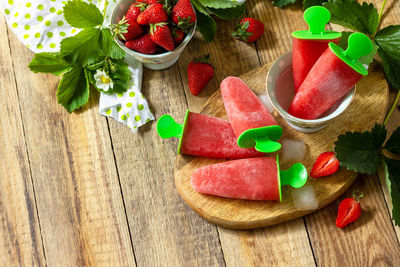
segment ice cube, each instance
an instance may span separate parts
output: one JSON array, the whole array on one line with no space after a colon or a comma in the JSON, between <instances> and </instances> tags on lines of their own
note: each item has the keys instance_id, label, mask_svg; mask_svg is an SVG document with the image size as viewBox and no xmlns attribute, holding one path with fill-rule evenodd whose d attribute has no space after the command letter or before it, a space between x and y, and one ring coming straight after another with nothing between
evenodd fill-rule
<instances>
[{"instance_id":1,"label":"ice cube","mask_svg":"<svg viewBox=\"0 0 400 267\"><path fill-rule=\"evenodd\" d=\"M312 210L317 209L319 205L319 201L316 197L314 188L312 185L308 185L298 189L293 189L291 193L292 194L292 198L295 208L299 210Z\"/></svg>"},{"instance_id":2,"label":"ice cube","mask_svg":"<svg viewBox=\"0 0 400 267\"><path fill-rule=\"evenodd\" d=\"M282 160L289 160L300 161L304 159L306 151L306 144L302 141L291 139L286 138L281 141L282 149Z\"/></svg>"}]
</instances>

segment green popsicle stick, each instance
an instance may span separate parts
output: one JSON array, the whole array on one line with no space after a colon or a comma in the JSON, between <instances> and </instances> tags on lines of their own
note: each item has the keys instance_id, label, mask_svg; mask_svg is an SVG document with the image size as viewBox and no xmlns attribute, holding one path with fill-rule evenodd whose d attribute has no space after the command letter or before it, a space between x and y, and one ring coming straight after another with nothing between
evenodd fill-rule
<instances>
[{"instance_id":1,"label":"green popsicle stick","mask_svg":"<svg viewBox=\"0 0 400 267\"><path fill-rule=\"evenodd\" d=\"M326 24L330 22L331 15L328 9L324 7L320 6L314 6L307 9L304 13L303 17L306 22L309 26L309 31L296 31L292 33L292 36L299 39L318 39L325 40L336 39L341 37L341 33L333 31L326 31L325 28Z\"/></svg>"},{"instance_id":2,"label":"green popsicle stick","mask_svg":"<svg viewBox=\"0 0 400 267\"><path fill-rule=\"evenodd\" d=\"M291 166L288 170L280 170L279 162L279 158L277 155L278 176L279 174L278 181L279 191L280 201L282 201L282 197L281 190L282 186L287 185L289 185L295 188L300 188L304 186L306 184L308 175L306 167L302 164L300 163L296 163Z\"/></svg>"},{"instance_id":3,"label":"green popsicle stick","mask_svg":"<svg viewBox=\"0 0 400 267\"><path fill-rule=\"evenodd\" d=\"M173 116L167 115L167 114L160 117L157 123L157 127L156 127L158 135L162 138L166 139L168 138L175 137L179 138L178 153L179 155L181 148L181 144L182 136L183 136L186 125L187 119L189 114L189 110L187 110L183 124L179 124L171 117Z\"/></svg>"},{"instance_id":4,"label":"green popsicle stick","mask_svg":"<svg viewBox=\"0 0 400 267\"><path fill-rule=\"evenodd\" d=\"M373 48L372 43L368 36L364 34L360 33L354 33L349 36L348 43L348 48L345 50L333 43L329 43L329 46L332 52L342 60L348 65L356 71L362 75L366 76L368 74L368 70L359 62L359 58L363 56L367 55L371 52Z\"/></svg>"},{"instance_id":5,"label":"green popsicle stick","mask_svg":"<svg viewBox=\"0 0 400 267\"><path fill-rule=\"evenodd\" d=\"M277 151L281 148L281 144L277 142L282 135L283 131L281 127L277 125L270 126L262 127L258 128L250 129L244 132L239 136L238 141L238 146L244 148L249 148L254 147L257 151L265 153L271 153Z\"/></svg>"}]
</instances>

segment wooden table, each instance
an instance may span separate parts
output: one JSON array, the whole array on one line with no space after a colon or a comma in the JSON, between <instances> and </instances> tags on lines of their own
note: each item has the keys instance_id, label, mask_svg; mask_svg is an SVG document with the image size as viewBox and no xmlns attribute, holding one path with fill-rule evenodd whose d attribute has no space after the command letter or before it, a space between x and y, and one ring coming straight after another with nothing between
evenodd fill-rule
<instances>
[{"instance_id":1,"label":"wooden table","mask_svg":"<svg viewBox=\"0 0 400 267\"><path fill-rule=\"evenodd\" d=\"M329 206L311 215L275 226L249 231L228 230L209 223L193 212L180 197L174 186L173 169L177 146L177 140L163 140L157 136L154 122L142 127L137 134L132 134L130 129L97 113L98 94L93 93L89 104L80 111L70 115L57 103L55 94L58 78L51 75L34 74L26 67L34 55L17 40L5 23L4 16L0 16L0 51L1 55L0 92L0 266L30 265L51 266L215 266L278 266L382 266L400 266L399 226L395 228L390 218L391 206L383 175L360 176L350 190ZM142 90L157 118L166 113L182 119L188 106L192 111L199 111L209 96L217 90L222 79L229 75L239 75L273 60L282 53L291 49L290 31L307 27L302 19L302 11L300 3L282 10L272 6L270 1L249 0L247 15L261 19L267 28L264 36L255 44L248 44L232 39L230 33L234 27L234 21L218 21L218 35L215 41L206 44L197 33L176 65L165 71L144 71ZM209 52L216 71L215 77L200 96L192 96L189 91L186 70L191 59ZM342 230L335 227L335 221L339 200L350 196L354 189L361 189L366 196L362 201L363 213L356 223ZM383 26L400 23L400 1L388 0ZM390 133L400 124L400 113L398 109L387 124ZM376 5L380 6L382 0L376 0Z\"/></svg>"}]
</instances>

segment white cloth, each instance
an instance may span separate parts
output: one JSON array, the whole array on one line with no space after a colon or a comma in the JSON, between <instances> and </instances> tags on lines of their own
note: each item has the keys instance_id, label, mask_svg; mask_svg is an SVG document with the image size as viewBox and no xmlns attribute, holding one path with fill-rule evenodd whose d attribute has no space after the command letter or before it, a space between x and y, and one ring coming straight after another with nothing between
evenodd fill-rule
<instances>
[{"instance_id":1,"label":"white cloth","mask_svg":"<svg viewBox=\"0 0 400 267\"><path fill-rule=\"evenodd\" d=\"M78 29L72 28L65 20L62 13L62 8L65 2L64 0L0 0L8 24L14 33L21 42L35 53L44 52L59 52L61 40L77 33ZM130 58L126 60L132 73L132 81L128 91L121 95L113 95L101 93L99 108L99 113L105 116L109 116L131 128L133 132L137 132L137 128L150 121L155 119L149 108L146 100L141 93L141 82L143 69L142 64L134 59ZM105 24L110 25L110 16L116 1L112 0L84 0L95 4L102 12L106 6Z\"/></svg>"}]
</instances>

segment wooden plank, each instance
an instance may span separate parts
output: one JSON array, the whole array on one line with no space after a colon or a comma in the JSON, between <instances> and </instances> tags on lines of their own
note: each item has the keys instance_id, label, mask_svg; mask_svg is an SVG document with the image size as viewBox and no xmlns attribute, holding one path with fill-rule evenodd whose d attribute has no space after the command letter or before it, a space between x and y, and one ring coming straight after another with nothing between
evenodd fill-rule
<instances>
[{"instance_id":1,"label":"wooden plank","mask_svg":"<svg viewBox=\"0 0 400 267\"><path fill-rule=\"evenodd\" d=\"M89 105L79 112L70 115L56 102L56 87L59 79L51 75L42 75L31 73L27 67L33 54L18 41L12 34L10 38L11 49L22 113L33 181L36 192L37 205L47 263L50 266L70 266L91 265L114 266L134 266L135 262L115 165L106 119L97 114L98 97L92 95Z\"/></svg>"},{"instance_id":2,"label":"wooden plank","mask_svg":"<svg viewBox=\"0 0 400 267\"><path fill-rule=\"evenodd\" d=\"M0 80L0 105L2 112L0 119L0 157L2 160L0 167L0 266L45 266L45 260L37 214L35 197L30 173L28 157L26 147L15 80L7 35L7 31L4 16L0 16L0 33L3 37L0 41L0 57L1 61Z\"/></svg>"},{"instance_id":3,"label":"wooden plank","mask_svg":"<svg viewBox=\"0 0 400 267\"><path fill-rule=\"evenodd\" d=\"M271 25L278 27L279 22L268 17L270 13L285 12L280 15L282 19L297 23L295 18L291 19L292 12L278 11L271 5L270 1L247 1L248 14L264 21L267 31L256 44L247 44L232 38L230 34L234 29L235 21L223 21L217 20L218 28L217 37L213 42L207 43L201 40L194 39L189 43L188 47L179 60L179 68L185 90L186 97L191 111L199 112L208 99L219 87L220 82L229 75L237 76L260 66L260 59L265 63L272 59L267 57L264 53L280 54L279 51L272 53L272 49L284 52L286 48L278 45L271 47L271 42L277 37L271 36L272 32ZM218 227L219 235L227 266L244 266L259 265L260 261L264 265L280 264L288 266L293 266L303 263L308 266L313 265L314 261L303 220L300 219L287 223L254 231L233 231ZM215 67L215 76L199 96L192 96L188 90L187 77L187 66L194 56L201 55L211 53L211 61ZM288 248L292 251L291 255L280 262L278 256L287 252ZM252 13L257 11L257 17ZM261 52L262 57L258 57Z\"/></svg>"},{"instance_id":4,"label":"wooden plank","mask_svg":"<svg viewBox=\"0 0 400 267\"><path fill-rule=\"evenodd\" d=\"M184 204L174 186L173 169L177 145L176 140L164 140L158 136L155 129L156 123L150 123L140 128L138 133L132 135L131 130L110 118L109 122L117 165L126 206L135 252L136 259L139 266L204 266L225 265L215 226L208 223L200 218ZM177 66L175 65L169 69L162 71L144 71L142 91L148 100L157 118L163 114L168 113L177 118L183 118L187 106Z\"/></svg>"}]
</instances>

